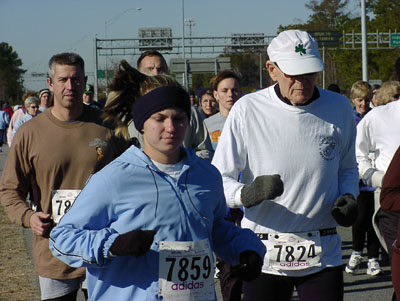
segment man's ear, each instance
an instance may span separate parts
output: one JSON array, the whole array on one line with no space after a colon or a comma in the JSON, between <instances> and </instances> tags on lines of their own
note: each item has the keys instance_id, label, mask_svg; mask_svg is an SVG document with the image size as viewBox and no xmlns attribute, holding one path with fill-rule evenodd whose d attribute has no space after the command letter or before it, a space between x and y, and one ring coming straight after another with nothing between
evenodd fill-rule
<instances>
[{"instance_id":1,"label":"man's ear","mask_svg":"<svg viewBox=\"0 0 400 301\"><path fill-rule=\"evenodd\" d=\"M277 78L275 74L276 70L277 67L276 67L274 63L268 60L266 63L266 68L268 71L270 76L273 81L277 81Z\"/></svg>"},{"instance_id":2,"label":"man's ear","mask_svg":"<svg viewBox=\"0 0 400 301\"><path fill-rule=\"evenodd\" d=\"M53 92L53 84L52 79L51 77L47 77L46 80L47 83L49 87L49 90Z\"/></svg>"}]
</instances>

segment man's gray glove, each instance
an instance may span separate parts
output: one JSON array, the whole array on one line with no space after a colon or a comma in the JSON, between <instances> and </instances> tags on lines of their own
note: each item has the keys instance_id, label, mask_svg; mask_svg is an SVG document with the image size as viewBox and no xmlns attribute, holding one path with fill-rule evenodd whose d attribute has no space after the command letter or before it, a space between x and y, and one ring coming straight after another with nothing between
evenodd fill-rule
<instances>
[{"instance_id":1,"label":"man's gray glove","mask_svg":"<svg viewBox=\"0 0 400 301\"><path fill-rule=\"evenodd\" d=\"M259 204L264 200L273 199L282 194L284 190L284 186L279 174L278 176L277 174L274 175L264 175L256 177L254 181L250 184L243 187L241 191L241 201L244 207L249 208Z\"/></svg>"},{"instance_id":2,"label":"man's gray glove","mask_svg":"<svg viewBox=\"0 0 400 301\"><path fill-rule=\"evenodd\" d=\"M340 226L348 227L352 226L355 222L357 218L358 213L358 209L357 202L351 194L346 194L337 198L331 211L332 215L336 221Z\"/></svg>"}]
</instances>

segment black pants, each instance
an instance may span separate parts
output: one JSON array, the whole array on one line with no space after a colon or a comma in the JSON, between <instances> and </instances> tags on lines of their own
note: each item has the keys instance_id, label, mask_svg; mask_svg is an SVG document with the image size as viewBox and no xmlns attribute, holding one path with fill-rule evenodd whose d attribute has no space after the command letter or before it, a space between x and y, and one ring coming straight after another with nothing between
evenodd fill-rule
<instances>
[{"instance_id":1,"label":"black pants","mask_svg":"<svg viewBox=\"0 0 400 301\"><path fill-rule=\"evenodd\" d=\"M343 300L344 291L343 284L343 277L342 266L327 268L317 273L311 275L300 277L296 277L280 276L263 273L256 279L250 282L244 281L243 283L244 301L264 301L268 300L275 301L291 301L295 286L300 300L311 301L339 301Z\"/></svg>"},{"instance_id":2,"label":"black pants","mask_svg":"<svg viewBox=\"0 0 400 301\"><path fill-rule=\"evenodd\" d=\"M219 270L219 276L221 289L221 293L224 301L241 301L242 287L242 280L238 278L236 274L231 271L231 265L226 262L221 258L217 256L217 266ZM241 221L243 217L243 212L238 208L234 208L236 209L230 208L230 216L225 219L239 226Z\"/></svg>"},{"instance_id":3,"label":"black pants","mask_svg":"<svg viewBox=\"0 0 400 301\"><path fill-rule=\"evenodd\" d=\"M367 252L368 258L379 258L379 249L380 245L379 240L374 230L372 223L372 218L374 211L374 191L361 191L357 199L358 209L358 215L356 221L352 227L352 237L353 243L352 248L354 251L358 251L362 252L366 240L367 244Z\"/></svg>"},{"instance_id":4,"label":"black pants","mask_svg":"<svg viewBox=\"0 0 400 301\"><path fill-rule=\"evenodd\" d=\"M0 146L2 146L5 141L4 142L5 132L7 130L0 129Z\"/></svg>"},{"instance_id":5,"label":"black pants","mask_svg":"<svg viewBox=\"0 0 400 301\"><path fill-rule=\"evenodd\" d=\"M242 289L242 280L238 278L236 274L231 271L231 265L221 259L221 258L217 257L217 266L219 270L219 275L221 291L222 296L224 301L241 301Z\"/></svg>"},{"instance_id":6,"label":"black pants","mask_svg":"<svg viewBox=\"0 0 400 301\"><path fill-rule=\"evenodd\" d=\"M375 217L376 218L378 227L384 239L388 249L388 255L391 264L392 261L392 243L396 240L397 236L398 222L399 222L400 214L393 212L384 210L380 208Z\"/></svg>"}]
</instances>

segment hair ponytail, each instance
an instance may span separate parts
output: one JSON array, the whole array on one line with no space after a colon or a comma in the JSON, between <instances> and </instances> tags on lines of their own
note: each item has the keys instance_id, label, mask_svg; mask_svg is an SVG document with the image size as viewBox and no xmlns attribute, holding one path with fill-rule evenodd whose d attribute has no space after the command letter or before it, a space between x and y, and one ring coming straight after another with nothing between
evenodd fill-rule
<instances>
[{"instance_id":1,"label":"hair ponytail","mask_svg":"<svg viewBox=\"0 0 400 301\"><path fill-rule=\"evenodd\" d=\"M129 139L128 126L133 119L132 112L132 106L134 102L140 96L140 91L141 83L148 77L129 65L126 60L121 60L118 70L113 81L109 86L110 93L109 93L103 112L104 121L113 123L116 127L116 135L122 135L124 138Z\"/></svg>"},{"instance_id":2,"label":"hair ponytail","mask_svg":"<svg viewBox=\"0 0 400 301\"><path fill-rule=\"evenodd\" d=\"M148 76L140 72L131 66L129 64L126 60L121 60L118 70L113 81L109 86L110 93L109 94L104 108L103 109L103 118L105 122L113 123L115 127L115 134L123 137L128 140L130 139L128 130L128 126L133 120L132 108L135 101L140 97L159 87L168 86L173 86L182 87L176 80L171 77L166 75Z\"/></svg>"}]
</instances>

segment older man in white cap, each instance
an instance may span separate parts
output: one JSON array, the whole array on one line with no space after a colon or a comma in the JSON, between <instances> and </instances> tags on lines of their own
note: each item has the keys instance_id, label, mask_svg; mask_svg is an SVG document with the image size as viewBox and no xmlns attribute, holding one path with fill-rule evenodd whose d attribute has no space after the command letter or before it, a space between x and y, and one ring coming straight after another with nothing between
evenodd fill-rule
<instances>
[{"instance_id":1,"label":"older man in white cap","mask_svg":"<svg viewBox=\"0 0 400 301\"><path fill-rule=\"evenodd\" d=\"M356 198L358 194L358 175L355 157L355 126L349 101L339 94L318 88L315 83L318 74L324 67L316 42L306 31L290 30L281 33L272 40L268 48L269 59L266 66L272 79L278 83L270 87L243 97L236 103L229 114L212 163L217 167L223 176L226 199L229 207L245 206L245 215L241 225L256 232L268 249L264 262L262 275L255 280L243 284L245 300L265 300L266 296L271 300L290 300L295 286L301 300L343 300L343 284L341 240L336 231L337 224L350 227L357 214ZM242 184L237 180L242 171Z\"/></svg>"}]
</instances>

